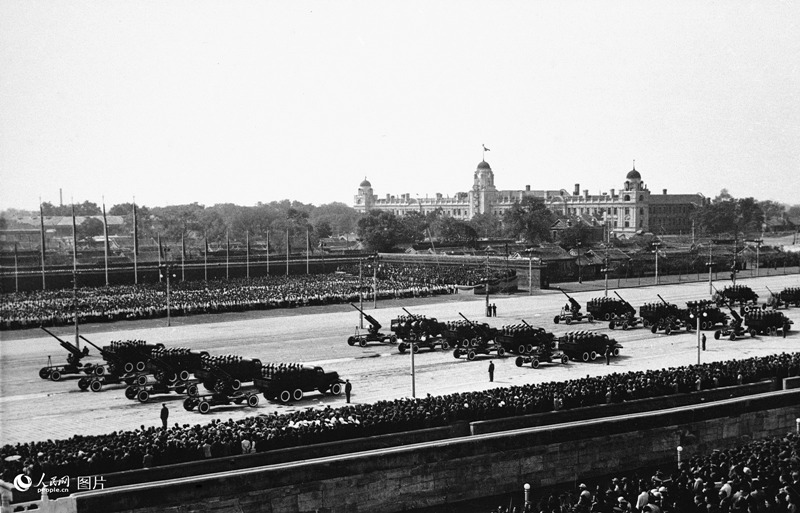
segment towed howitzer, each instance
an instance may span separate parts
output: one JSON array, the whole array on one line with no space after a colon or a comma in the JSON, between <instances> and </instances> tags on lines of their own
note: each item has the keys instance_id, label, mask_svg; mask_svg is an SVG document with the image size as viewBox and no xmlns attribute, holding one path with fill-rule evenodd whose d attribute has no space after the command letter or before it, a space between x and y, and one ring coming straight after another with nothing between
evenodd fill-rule
<instances>
[{"instance_id":1,"label":"towed howitzer","mask_svg":"<svg viewBox=\"0 0 800 513\"><path fill-rule=\"evenodd\" d=\"M624 330L643 324L643 320L641 317L637 317L635 308L615 291L614 294L618 297L627 312L622 315L616 316L609 321L609 329L615 329L618 325Z\"/></svg>"},{"instance_id":2,"label":"towed howitzer","mask_svg":"<svg viewBox=\"0 0 800 513\"><path fill-rule=\"evenodd\" d=\"M365 347L368 342L395 343L398 338L394 335L387 335L379 331L382 326L374 317L368 314L354 304L350 303L354 308L360 312L370 325L367 329L367 333L363 333L357 326L354 334L347 339L348 345L353 346L357 344L361 347Z\"/></svg>"},{"instance_id":3,"label":"towed howitzer","mask_svg":"<svg viewBox=\"0 0 800 513\"><path fill-rule=\"evenodd\" d=\"M733 319L730 325L726 325L722 329L714 331L714 336L715 340L719 340L722 336L727 337L732 341L738 337L743 337L747 332L743 325L743 317L732 307L728 301L724 300L723 305L727 307L731 313ZM755 332L751 332L751 337L755 337Z\"/></svg>"},{"instance_id":4,"label":"towed howitzer","mask_svg":"<svg viewBox=\"0 0 800 513\"><path fill-rule=\"evenodd\" d=\"M102 374L104 370L102 366L96 364L90 363L81 364L81 359L89 355L89 351L88 347L84 347L83 351L71 343L62 339L43 327L39 327L44 331L54 338L59 341L60 345L68 351L67 362L65 365L53 365L51 357L48 355L48 365L40 369L39 374L40 378L55 381L59 381L64 374L83 374L92 375L96 373Z\"/></svg>"},{"instance_id":5,"label":"towed howitzer","mask_svg":"<svg viewBox=\"0 0 800 513\"><path fill-rule=\"evenodd\" d=\"M764 304L765 307L770 307L776 309L780 308L784 303L782 299L780 294L775 294L767 285L766 288L770 294L770 298Z\"/></svg>"},{"instance_id":6,"label":"towed howitzer","mask_svg":"<svg viewBox=\"0 0 800 513\"><path fill-rule=\"evenodd\" d=\"M554 317L554 323L557 324L563 320L566 324L571 324L573 321L578 322L584 319L591 323L594 319L593 315L590 312L585 315L580 312L581 308L580 303L573 298L562 289L557 289L568 298L569 304L562 308L560 314Z\"/></svg>"}]
</instances>

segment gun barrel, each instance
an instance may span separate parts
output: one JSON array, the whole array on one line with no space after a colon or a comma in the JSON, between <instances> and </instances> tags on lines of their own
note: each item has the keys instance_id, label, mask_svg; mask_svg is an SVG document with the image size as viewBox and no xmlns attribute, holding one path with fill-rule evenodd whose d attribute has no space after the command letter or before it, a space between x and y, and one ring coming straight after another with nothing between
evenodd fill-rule
<instances>
[{"instance_id":1,"label":"gun barrel","mask_svg":"<svg viewBox=\"0 0 800 513\"><path fill-rule=\"evenodd\" d=\"M668 305L669 303L660 296L660 294L657 294L657 296L663 303Z\"/></svg>"},{"instance_id":2,"label":"gun barrel","mask_svg":"<svg viewBox=\"0 0 800 513\"><path fill-rule=\"evenodd\" d=\"M523 319L520 320L527 326L531 328L533 327Z\"/></svg>"},{"instance_id":3,"label":"gun barrel","mask_svg":"<svg viewBox=\"0 0 800 513\"><path fill-rule=\"evenodd\" d=\"M411 313L404 307L402 307L403 312L404 311L410 316L415 319L417 319L417 316Z\"/></svg>"},{"instance_id":4,"label":"gun barrel","mask_svg":"<svg viewBox=\"0 0 800 513\"><path fill-rule=\"evenodd\" d=\"M558 290L559 290L567 297L571 299L571 298L563 289L559 288Z\"/></svg>"},{"instance_id":5,"label":"gun barrel","mask_svg":"<svg viewBox=\"0 0 800 513\"><path fill-rule=\"evenodd\" d=\"M364 314L363 310L357 306L351 303L349 304L361 313Z\"/></svg>"},{"instance_id":6,"label":"gun barrel","mask_svg":"<svg viewBox=\"0 0 800 513\"><path fill-rule=\"evenodd\" d=\"M55 335L55 334L43 327L39 327L44 331L50 335L54 338L59 341L60 345L72 353L76 355L83 356L83 355L77 347L71 343Z\"/></svg>"},{"instance_id":7,"label":"gun barrel","mask_svg":"<svg viewBox=\"0 0 800 513\"><path fill-rule=\"evenodd\" d=\"M461 317L472 325L474 325L474 322L470 320L466 317L460 312L458 312Z\"/></svg>"},{"instance_id":8,"label":"gun barrel","mask_svg":"<svg viewBox=\"0 0 800 513\"><path fill-rule=\"evenodd\" d=\"M101 355L107 354L106 353L106 351L105 351L101 348L89 340L84 337L83 335L79 335L80 338L94 347L99 351L100 351Z\"/></svg>"}]
</instances>

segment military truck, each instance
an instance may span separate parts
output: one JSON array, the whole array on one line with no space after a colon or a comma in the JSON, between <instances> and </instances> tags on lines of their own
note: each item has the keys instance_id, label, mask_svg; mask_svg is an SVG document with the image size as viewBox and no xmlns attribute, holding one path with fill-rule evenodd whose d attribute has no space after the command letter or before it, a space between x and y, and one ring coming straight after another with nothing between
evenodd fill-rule
<instances>
[{"instance_id":1,"label":"military truck","mask_svg":"<svg viewBox=\"0 0 800 513\"><path fill-rule=\"evenodd\" d=\"M421 316L410 313L407 309L403 308L407 315L401 316L391 321L391 329L397 337L401 341L398 345L398 352L403 353L408 349L418 352L421 347L427 348L432 351L439 347L443 349L449 349L450 344L444 335L446 330L446 323L439 322L436 318L429 318L425 316Z\"/></svg>"},{"instance_id":2,"label":"military truck","mask_svg":"<svg viewBox=\"0 0 800 513\"><path fill-rule=\"evenodd\" d=\"M727 304L743 306L747 304L757 305L758 295L750 287L743 285L735 285L731 286L727 286L721 291L716 291L712 299L720 306Z\"/></svg>"},{"instance_id":3,"label":"military truck","mask_svg":"<svg viewBox=\"0 0 800 513\"><path fill-rule=\"evenodd\" d=\"M265 399L284 403L301 401L307 392L316 391L322 394L341 395L345 381L341 379L337 372L325 372L322 367L305 365L298 363L270 363L261 368L262 375L254 380L255 387L263 393Z\"/></svg>"},{"instance_id":4,"label":"military truck","mask_svg":"<svg viewBox=\"0 0 800 513\"><path fill-rule=\"evenodd\" d=\"M774 336L781 332L784 336L789 333L793 321L787 317L784 313L776 310L744 306L742 310L744 317L744 322L748 330L752 336L759 335L757 334Z\"/></svg>"},{"instance_id":5,"label":"military truck","mask_svg":"<svg viewBox=\"0 0 800 513\"><path fill-rule=\"evenodd\" d=\"M700 317L700 330L710 330L720 326L727 326L730 319L728 315L721 311L719 307L714 301L708 300L701 300L697 301L687 301L686 305L689 313L693 319ZM693 323L691 327L697 327Z\"/></svg>"},{"instance_id":6,"label":"military truck","mask_svg":"<svg viewBox=\"0 0 800 513\"><path fill-rule=\"evenodd\" d=\"M609 328L613 330L617 327L619 327L625 330L639 326L644 326L642 317L636 316L636 310L630 303L625 300L614 290L615 295L617 296L624 306L624 310L621 314L617 314L611 317L609 321Z\"/></svg>"},{"instance_id":7,"label":"military truck","mask_svg":"<svg viewBox=\"0 0 800 513\"><path fill-rule=\"evenodd\" d=\"M643 320L643 324L645 328L649 327L654 334L661 330L668 335L683 328L691 332L691 323L687 323L688 317L688 309L680 309L677 305L666 302L661 296L657 294L662 303L647 303L641 306L639 310L640 316Z\"/></svg>"},{"instance_id":8,"label":"military truck","mask_svg":"<svg viewBox=\"0 0 800 513\"><path fill-rule=\"evenodd\" d=\"M568 332L557 339L558 343L557 348L565 354L570 360L587 362L596 360L598 356L604 356L607 349L610 345L611 356L617 357L620 353L620 348L624 347L614 340L609 338L608 335L599 333L595 331L584 330Z\"/></svg>"},{"instance_id":9,"label":"military truck","mask_svg":"<svg viewBox=\"0 0 800 513\"><path fill-rule=\"evenodd\" d=\"M528 354L532 352L536 346L541 346L554 343L555 339L555 335L540 327L533 327L523 320L521 324L508 325L500 328L495 338L496 343L503 347L506 352L514 353L520 355Z\"/></svg>"}]
</instances>

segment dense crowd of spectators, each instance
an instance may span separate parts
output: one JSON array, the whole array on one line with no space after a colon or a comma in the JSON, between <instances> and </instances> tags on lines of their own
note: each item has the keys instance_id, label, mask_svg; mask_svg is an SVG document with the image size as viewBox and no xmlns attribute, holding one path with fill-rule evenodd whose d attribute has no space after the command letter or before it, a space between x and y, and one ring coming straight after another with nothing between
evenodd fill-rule
<instances>
[{"instance_id":1,"label":"dense crowd of spectators","mask_svg":"<svg viewBox=\"0 0 800 513\"><path fill-rule=\"evenodd\" d=\"M112 472L240 454L244 452L262 452L282 448L443 426L459 421L475 421L549 412L560 408L572 408L694 391L699 387L708 388L800 375L800 353L783 354L657 370L628 372L574 380L498 388L485 391L380 401L373 404L349 404L338 408L310 409L290 413L255 416L239 421L213 422L207 425L175 425L167 429L141 427L132 431L121 431L99 436L77 436L64 440L51 440L0 447L0 476L7 482L23 471L38 481L39 476L107 474Z\"/></svg>"},{"instance_id":2,"label":"dense crowd of spectators","mask_svg":"<svg viewBox=\"0 0 800 513\"><path fill-rule=\"evenodd\" d=\"M257 277L248 280L172 282L169 299L171 315L175 316L341 303L354 302L359 299L359 290L366 299L373 298L372 275L368 274L359 279L358 265L351 265L338 272L323 274ZM80 288L77 292L78 322L111 322L119 320L167 317L166 283L142 285L121 285L93 288ZM445 267L398 265L381 263L378 268L377 279L378 299L392 299L456 293L458 285L473 285L485 277L485 270L466 267ZM75 297L71 289L3 294L0 298L0 330L21 329L33 327L66 325L74 322ZM506 271L494 271L491 277L496 279L506 274Z\"/></svg>"},{"instance_id":3,"label":"dense crowd of spectators","mask_svg":"<svg viewBox=\"0 0 800 513\"><path fill-rule=\"evenodd\" d=\"M773 513L796 512L800 506L800 434L789 433L785 436L757 440L730 448L715 449L710 454L695 455L671 469L659 469L648 477L635 473L582 483L576 489L551 491L540 494L532 493L531 502L510 510L537 513L607 513L630 512L669 513ZM498 513L509 511L501 506L493 512Z\"/></svg>"}]
</instances>

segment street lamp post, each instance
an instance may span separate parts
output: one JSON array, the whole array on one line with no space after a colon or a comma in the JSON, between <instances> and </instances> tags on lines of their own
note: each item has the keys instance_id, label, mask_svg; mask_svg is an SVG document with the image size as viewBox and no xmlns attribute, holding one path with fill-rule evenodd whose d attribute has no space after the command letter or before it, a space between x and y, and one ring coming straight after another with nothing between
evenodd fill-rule
<instances>
[{"instance_id":1,"label":"street lamp post","mask_svg":"<svg viewBox=\"0 0 800 513\"><path fill-rule=\"evenodd\" d=\"M683 450L682 446L678 446L677 449L677 460L678 468L680 468L681 460L681 454Z\"/></svg>"},{"instance_id":2,"label":"street lamp post","mask_svg":"<svg viewBox=\"0 0 800 513\"><path fill-rule=\"evenodd\" d=\"M607 297L608 295L608 274L609 270L608 265L608 245L606 244L605 248L604 269L603 267L604 279L605 283L604 284L604 296Z\"/></svg>"},{"instance_id":3,"label":"street lamp post","mask_svg":"<svg viewBox=\"0 0 800 513\"><path fill-rule=\"evenodd\" d=\"M707 265L708 269L709 294L710 296L713 295L712 274L712 269L713 265L712 258L712 250L711 241L709 241L709 252Z\"/></svg>"},{"instance_id":4,"label":"street lamp post","mask_svg":"<svg viewBox=\"0 0 800 513\"><path fill-rule=\"evenodd\" d=\"M697 364L700 365L701 361L701 317L707 317L707 312L702 312L702 316L699 312L697 314L693 313L690 314L690 319L696 319L697 341Z\"/></svg>"},{"instance_id":5,"label":"street lamp post","mask_svg":"<svg viewBox=\"0 0 800 513\"><path fill-rule=\"evenodd\" d=\"M364 329L363 320L363 293L362 270L362 266L363 260L359 258L359 298L360 320L360 329Z\"/></svg>"},{"instance_id":6,"label":"street lamp post","mask_svg":"<svg viewBox=\"0 0 800 513\"><path fill-rule=\"evenodd\" d=\"M658 248L660 247L661 243L653 243L654 250L655 254L655 284L657 285L659 284L658 265Z\"/></svg>"}]
</instances>

